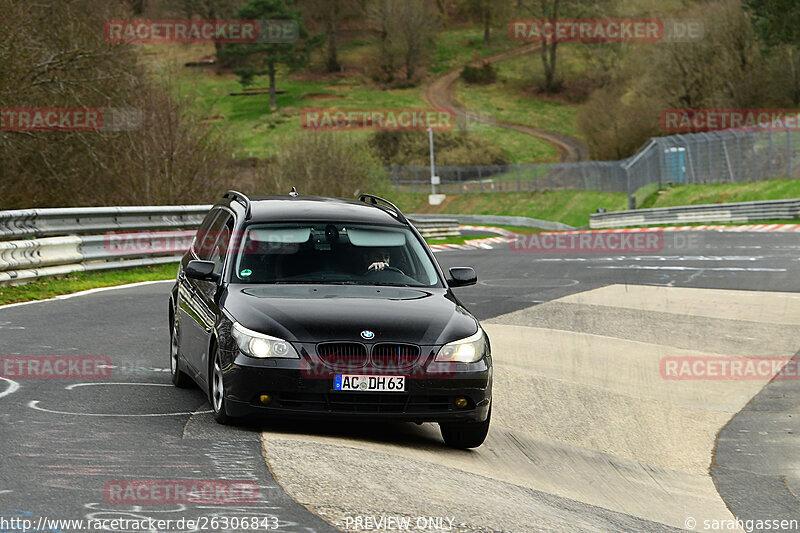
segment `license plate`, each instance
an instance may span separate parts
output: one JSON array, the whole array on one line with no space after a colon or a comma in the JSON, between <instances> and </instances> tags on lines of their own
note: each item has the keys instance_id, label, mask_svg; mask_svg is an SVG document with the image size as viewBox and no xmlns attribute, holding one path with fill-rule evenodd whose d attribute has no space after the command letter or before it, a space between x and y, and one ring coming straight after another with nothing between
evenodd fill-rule
<instances>
[{"instance_id":1,"label":"license plate","mask_svg":"<svg viewBox=\"0 0 800 533\"><path fill-rule=\"evenodd\" d=\"M399 376L361 375L335 375L334 384L334 390L339 391L380 392L404 392L405 388L405 376Z\"/></svg>"}]
</instances>

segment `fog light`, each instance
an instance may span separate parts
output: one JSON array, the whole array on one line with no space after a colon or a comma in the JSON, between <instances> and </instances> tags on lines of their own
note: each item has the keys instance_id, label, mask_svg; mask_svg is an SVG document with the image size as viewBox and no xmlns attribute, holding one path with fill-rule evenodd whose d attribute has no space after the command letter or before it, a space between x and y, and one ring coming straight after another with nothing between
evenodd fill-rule
<instances>
[{"instance_id":1,"label":"fog light","mask_svg":"<svg viewBox=\"0 0 800 533\"><path fill-rule=\"evenodd\" d=\"M468 400L464 397L458 397L455 401L455 406L458 408L466 408L468 405Z\"/></svg>"},{"instance_id":2,"label":"fog light","mask_svg":"<svg viewBox=\"0 0 800 533\"><path fill-rule=\"evenodd\" d=\"M271 403L272 399L271 395L267 394L262 394L259 399L263 405L267 405Z\"/></svg>"}]
</instances>

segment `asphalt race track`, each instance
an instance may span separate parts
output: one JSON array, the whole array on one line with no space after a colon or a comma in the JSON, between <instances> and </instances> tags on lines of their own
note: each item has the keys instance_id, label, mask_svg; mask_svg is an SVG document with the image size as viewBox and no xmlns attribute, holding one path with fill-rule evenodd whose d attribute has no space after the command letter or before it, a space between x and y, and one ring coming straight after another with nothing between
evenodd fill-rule
<instances>
[{"instance_id":1,"label":"asphalt race track","mask_svg":"<svg viewBox=\"0 0 800 533\"><path fill-rule=\"evenodd\" d=\"M457 290L462 300L483 322L491 337L495 362L495 419L486 445L473 452L454 451L443 446L436 426L272 423L233 429L212 422L204 395L197 389L182 390L171 387L168 370L167 283L155 283L0 309L0 355L107 355L112 365L110 378L82 381L0 378L0 517L67 519L128 517L189 518L220 516L258 516L273 519L281 532L367 530L367 518L408 517L417 530L483 531L710 531L704 520L800 519L800 393L794 380L668 381L658 372L661 357L794 357L800 339L800 265L800 234L791 233L694 232L667 234L663 251L638 254L577 253L551 254L514 252L502 244L491 250L449 251L436 254L443 266L475 266L480 284ZM245 480L258 485L258 502L236 505L121 505L107 502L103 491L107 482L144 479Z\"/></svg>"}]
</instances>

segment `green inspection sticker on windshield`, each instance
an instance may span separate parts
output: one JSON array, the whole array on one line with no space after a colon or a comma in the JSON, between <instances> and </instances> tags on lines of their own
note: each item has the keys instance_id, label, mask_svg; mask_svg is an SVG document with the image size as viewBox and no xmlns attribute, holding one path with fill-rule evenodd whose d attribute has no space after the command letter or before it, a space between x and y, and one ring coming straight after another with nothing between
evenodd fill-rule
<instances>
[{"instance_id":1,"label":"green inspection sticker on windshield","mask_svg":"<svg viewBox=\"0 0 800 533\"><path fill-rule=\"evenodd\" d=\"M245 269L240 272L240 277L248 277L252 275L252 270L248 269Z\"/></svg>"}]
</instances>

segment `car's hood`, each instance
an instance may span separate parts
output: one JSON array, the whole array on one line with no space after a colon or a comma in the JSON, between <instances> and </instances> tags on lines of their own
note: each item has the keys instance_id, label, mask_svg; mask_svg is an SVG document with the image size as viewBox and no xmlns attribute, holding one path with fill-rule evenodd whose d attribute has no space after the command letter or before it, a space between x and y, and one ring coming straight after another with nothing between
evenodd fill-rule
<instances>
[{"instance_id":1,"label":"car's hood","mask_svg":"<svg viewBox=\"0 0 800 533\"><path fill-rule=\"evenodd\" d=\"M474 334L478 322L443 289L428 289L343 285L261 285L257 286L232 286L220 302L233 318L247 328L292 341L304 342L341 341L347 340L362 341L361 332L367 330L374 332L375 337L368 342L403 342L425 345L442 344Z\"/></svg>"}]
</instances>

